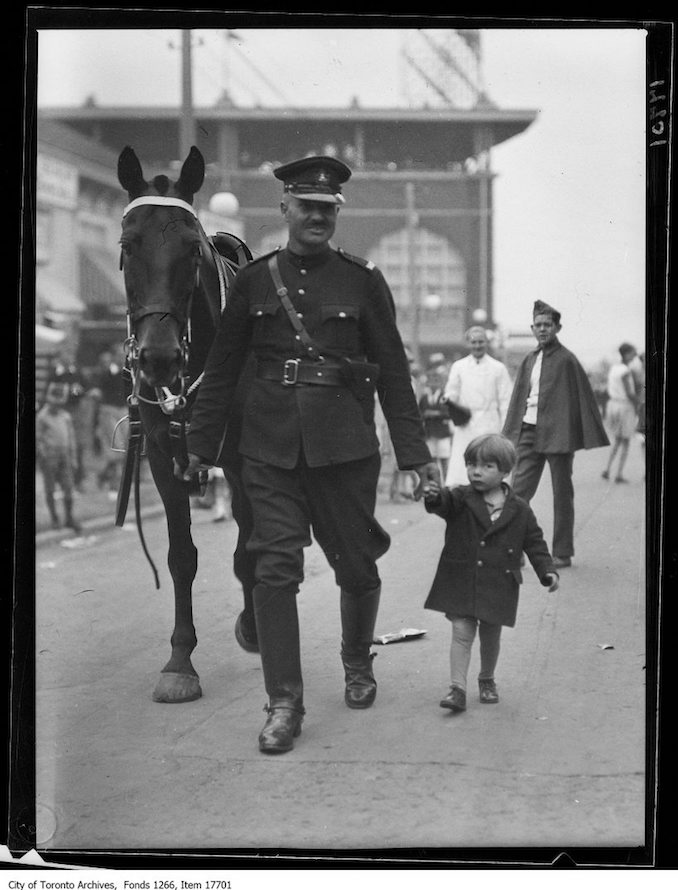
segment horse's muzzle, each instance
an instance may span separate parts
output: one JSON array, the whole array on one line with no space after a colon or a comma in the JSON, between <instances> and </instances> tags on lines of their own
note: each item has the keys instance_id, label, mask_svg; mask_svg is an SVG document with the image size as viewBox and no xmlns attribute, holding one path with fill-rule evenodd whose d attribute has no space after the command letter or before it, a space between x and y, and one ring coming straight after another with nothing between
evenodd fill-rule
<instances>
[{"instance_id":1,"label":"horse's muzzle","mask_svg":"<svg viewBox=\"0 0 678 890\"><path fill-rule=\"evenodd\" d=\"M155 346L141 346L139 350L137 367L139 372L145 381L153 387L170 386L176 381L182 368L183 360L182 349L178 346L171 348L162 348Z\"/></svg>"}]
</instances>

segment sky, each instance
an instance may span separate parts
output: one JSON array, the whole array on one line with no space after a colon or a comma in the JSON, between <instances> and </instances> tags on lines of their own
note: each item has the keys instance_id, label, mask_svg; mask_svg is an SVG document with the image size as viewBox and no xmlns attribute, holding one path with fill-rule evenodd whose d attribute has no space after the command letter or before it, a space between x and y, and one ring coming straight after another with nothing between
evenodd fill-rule
<instances>
[{"instance_id":1,"label":"sky","mask_svg":"<svg viewBox=\"0 0 678 890\"><path fill-rule=\"evenodd\" d=\"M626 340L644 349L645 320L645 32L637 26L611 29L588 27L514 29L499 27L481 29L485 91L498 108L537 110L537 120L521 134L492 150L491 162L494 173L494 318L505 330L528 330L534 299L545 300L563 313L560 338L588 368L602 359L618 360L617 347ZM213 105L225 87L240 105L343 107L357 97L362 107L399 107L405 104L399 51L406 29L235 29L231 31L199 29L192 30L193 105ZM47 30L38 32L38 106L79 105L91 96L100 105L179 105L181 100L181 32L177 30Z\"/></svg>"}]
</instances>

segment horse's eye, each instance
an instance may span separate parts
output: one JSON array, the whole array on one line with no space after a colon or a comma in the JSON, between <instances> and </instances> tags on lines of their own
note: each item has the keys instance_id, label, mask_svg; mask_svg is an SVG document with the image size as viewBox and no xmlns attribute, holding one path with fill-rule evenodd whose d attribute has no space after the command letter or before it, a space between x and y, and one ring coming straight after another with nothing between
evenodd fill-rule
<instances>
[{"instance_id":1,"label":"horse's eye","mask_svg":"<svg viewBox=\"0 0 678 890\"><path fill-rule=\"evenodd\" d=\"M192 245L191 251L192 255L196 257L201 258L202 255L202 251L200 243L196 243Z\"/></svg>"},{"instance_id":2,"label":"horse's eye","mask_svg":"<svg viewBox=\"0 0 678 890\"><path fill-rule=\"evenodd\" d=\"M132 249L131 242L125 240L121 240L120 243L122 252L127 255L130 255Z\"/></svg>"}]
</instances>

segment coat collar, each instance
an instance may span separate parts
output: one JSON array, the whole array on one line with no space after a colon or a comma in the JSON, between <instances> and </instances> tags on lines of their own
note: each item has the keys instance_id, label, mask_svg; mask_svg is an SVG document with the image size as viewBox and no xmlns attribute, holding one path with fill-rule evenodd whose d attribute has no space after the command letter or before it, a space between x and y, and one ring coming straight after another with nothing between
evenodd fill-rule
<instances>
[{"instance_id":1,"label":"coat collar","mask_svg":"<svg viewBox=\"0 0 678 890\"><path fill-rule=\"evenodd\" d=\"M534 351L535 357L541 350L545 356L549 356L558 349L561 348L561 344L557 337L553 341L543 348L538 346Z\"/></svg>"},{"instance_id":2,"label":"coat collar","mask_svg":"<svg viewBox=\"0 0 678 890\"><path fill-rule=\"evenodd\" d=\"M518 508L516 498L513 491L507 483L505 485L508 490L506 500L500 516L495 522L491 521L489 513L483 497L481 493L476 491L470 486L468 486L466 501L486 534L492 533L506 525L512 519Z\"/></svg>"}]
</instances>

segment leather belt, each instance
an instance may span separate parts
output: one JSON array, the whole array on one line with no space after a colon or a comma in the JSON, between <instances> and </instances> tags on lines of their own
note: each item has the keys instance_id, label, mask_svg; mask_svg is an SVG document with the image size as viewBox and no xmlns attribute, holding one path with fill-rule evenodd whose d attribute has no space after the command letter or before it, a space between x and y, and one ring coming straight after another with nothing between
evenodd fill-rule
<instances>
[{"instance_id":1,"label":"leather belt","mask_svg":"<svg viewBox=\"0 0 678 890\"><path fill-rule=\"evenodd\" d=\"M334 363L326 362L312 362L299 359L290 359L283 361L259 360L257 366L257 378L278 382L283 385L292 386L298 384L306 384L330 386L345 386L346 382L341 373L340 366Z\"/></svg>"}]
</instances>

